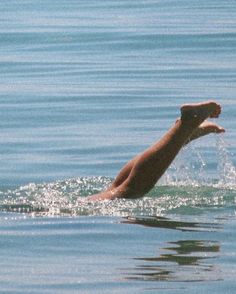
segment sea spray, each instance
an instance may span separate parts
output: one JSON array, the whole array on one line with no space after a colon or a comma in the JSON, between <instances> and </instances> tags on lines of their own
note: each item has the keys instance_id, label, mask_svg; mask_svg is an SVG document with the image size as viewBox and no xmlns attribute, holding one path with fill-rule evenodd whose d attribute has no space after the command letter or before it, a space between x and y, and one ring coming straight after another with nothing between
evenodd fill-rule
<instances>
[{"instance_id":1,"label":"sea spray","mask_svg":"<svg viewBox=\"0 0 236 294\"><path fill-rule=\"evenodd\" d=\"M184 148L163 177L157 184L145 197L137 199L118 199L111 201L104 201L90 202L86 200L86 196L97 193L107 188L113 180L107 177L81 177L47 183L37 184L33 183L14 189L8 189L0 191L0 210L26 213L35 216L57 216L68 215L66 216L91 215L133 216L141 215L148 216L159 215L164 215L168 213L187 214L197 214L217 208L226 209L234 209L236 196L236 170L230 157L225 142L221 136L217 136L217 142L215 152L217 157L218 167L217 179L208 180L206 176L207 174L206 162L202 153L194 144L189 145Z\"/></svg>"},{"instance_id":2,"label":"sea spray","mask_svg":"<svg viewBox=\"0 0 236 294\"><path fill-rule=\"evenodd\" d=\"M229 151L228 151L226 142L225 141L222 136L217 136L216 142L218 157L218 169L219 179L218 186L221 187L236 189L236 169L230 157Z\"/></svg>"},{"instance_id":3,"label":"sea spray","mask_svg":"<svg viewBox=\"0 0 236 294\"><path fill-rule=\"evenodd\" d=\"M206 185L207 180L205 166L206 168L206 162L203 155L198 148L196 148L194 142L184 147L180 152L165 174L163 176L158 185L185 186L195 186L195 187L199 186Z\"/></svg>"}]
</instances>

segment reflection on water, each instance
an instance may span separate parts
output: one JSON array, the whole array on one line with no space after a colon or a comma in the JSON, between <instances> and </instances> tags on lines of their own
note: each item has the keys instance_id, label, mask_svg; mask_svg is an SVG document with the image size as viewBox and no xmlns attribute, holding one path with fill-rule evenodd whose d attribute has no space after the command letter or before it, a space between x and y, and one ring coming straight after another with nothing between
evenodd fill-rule
<instances>
[{"instance_id":1,"label":"reflection on water","mask_svg":"<svg viewBox=\"0 0 236 294\"><path fill-rule=\"evenodd\" d=\"M198 239L195 239L187 239L167 242L162 248L158 248L157 251L161 251L162 253L156 256L148 257L138 257L132 258L137 262L134 269L128 269L125 274L125 279L132 280L158 281L183 282L197 281L220 280L219 270L213 260L219 257L220 247L219 241ZM200 232L206 233L207 227L209 233L213 226L214 230L219 229L219 226L211 223L200 223L183 221L177 221L162 217L146 218L142 217L142 218L133 219L126 218L124 223L144 225L150 227L174 229L183 231L187 230L187 232L192 230L191 236Z\"/></svg>"},{"instance_id":2,"label":"reflection on water","mask_svg":"<svg viewBox=\"0 0 236 294\"><path fill-rule=\"evenodd\" d=\"M137 224L146 226L151 227L163 228L179 230L184 231L203 231L216 230L220 228L220 224L213 223L193 222L186 221L172 220L165 217L155 216L151 217L129 217L125 218L122 222L124 223L133 224Z\"/></svg>"}]
</instances>

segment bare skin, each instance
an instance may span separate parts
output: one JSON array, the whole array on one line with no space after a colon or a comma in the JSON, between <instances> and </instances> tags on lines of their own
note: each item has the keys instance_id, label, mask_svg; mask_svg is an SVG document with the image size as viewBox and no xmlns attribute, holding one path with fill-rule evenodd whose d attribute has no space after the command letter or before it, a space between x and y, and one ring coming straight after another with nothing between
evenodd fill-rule
<instances>
[{"instance_id":1,"label":"bare skin","mask_svg":"<svg viewBox=\"0 0 236 294\"><path fill-rule=\"evenodd\" d=\"M210 121L206 120L196 129L189 139L188 143L189 142L192 141L203 136L207 135L211 133L215 133L217 134L224 133L225 131L225 129L217 124Z\"/></svg>"},{"instance_id":2,"label":"bare skin","mask_svg":"<svg viewBox=\"0 0 236 294\"><path fill-rule=\"evenodd\" d=\"M213 132L216 133L221 133L225 131L223 128L212 122L205 119L210 118L217 118L221 112L221 106L213 101L202 102L204 103L192 104L186 104L181 107L181 116L160 140L143 152L142 154L138 155L126 164L121 170L116 178L107 190L98 194L88 197L89 201L122 198L138 198L144 196L147 192L151 190L159 179L164 173L176 156L182 147L193 140Z\"/></svg>"}]
</instances>

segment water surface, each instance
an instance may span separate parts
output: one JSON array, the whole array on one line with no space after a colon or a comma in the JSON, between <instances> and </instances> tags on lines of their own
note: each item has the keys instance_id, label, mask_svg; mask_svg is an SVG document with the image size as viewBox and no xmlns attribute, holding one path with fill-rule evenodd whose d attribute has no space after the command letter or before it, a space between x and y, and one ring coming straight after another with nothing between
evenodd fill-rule
<instances>
[{"instance_id":1,"label":"water surface","mask_svg":"<svg viewBox=\"0 0 236 294\"><path fill-rule=\"evenodd\" d=\"M56 1L2 0L0 4L1 17L0 24L0 198L1 264L0 277L2 293L118 293L210 293L235 293L235 219L236 173L235 169L236 135L236 102L235 98L236 78L236 4L234 0L221 1L217 0L197 1L173 0L159 1L155 0L138 1L124 0L86 1L62 0ZM179 116L179 107L182 103L196 102L213 98L220 102L224 108L219 122L228 130L223 137L209 136L183 150L158 185L144 199L96 203L86 202L85 197L102 190L110 183L124 163L158 139Z\"/></svg>"}]
</instances>

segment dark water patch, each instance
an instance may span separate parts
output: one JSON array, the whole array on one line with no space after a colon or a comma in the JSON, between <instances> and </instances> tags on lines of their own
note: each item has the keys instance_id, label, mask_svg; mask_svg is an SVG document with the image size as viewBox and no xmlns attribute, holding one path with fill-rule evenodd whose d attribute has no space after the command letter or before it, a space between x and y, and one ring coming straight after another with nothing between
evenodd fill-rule
<instances>
[{"instance_id":1,"label":"dark water patch","mask_svg":"<svg viewBox=\"0 0 236 294\"><path fill-rule=\"evenodd\" d=\"M121 223L134 224L141 225L149 227L158 228L177 230L184 231L208 231L217 230L221 228L220 224L214 223L195 222L185 221L187 222L178 220L170 219L166 217L156 216L145 217L140 217L136 216L138 217L128 217Z\"/></svg>"},{"instance_id":2,"label":"dark water patch","mask_svg":"<svg viewBox=\"0 0 236 294\"><path fill-rule=\"evenodd\" d=\"M167 241L163 247L157 249L157 254L153 256L148 255L141 257L134 257L135 263L134 268L130 267L122 270L126 280L157 282L195 282L218 281L222 281L223 279L220 274L218 266L221 248L221 241L208 238L211 236L216 238L217 234L224 231L224 226L218 222L209 223L210 217L204 222L204 218L197 221L192 221L193 218L186 218L173 216L169 218L163 217L130 217L123 219L122 223L129 225L140 225L152 231L154 236L156 229L159 233L161 239L160 228L165 235L170 230L182 232L183 235L174 234L174 239L176 235L183 237L175 241ZM158 233L155 239L158 244Z\"/></svg>"},{"instance_id":3,"label":"dark water patch","mask_svg":"<svg viewBox=\"0 0 236 294\"><path fill-rule=\"evenodd\" d=\"M135 259L140 262L135 268L132 273L128 273L126 276L127 279L140 281L144 280L149 281L184 282L193 282L216 281L221 281L222 279L218 273L215 265L211 263L211 259L219 258L220 245L217 241L197 240L180 240L182 241L173 242L177 247L169 247L163 248L163 251L171 251L174 253L164 253L156 257L145 257ZM168 244L172 246L172 243Z\"/></svg>"}]
</instances>

